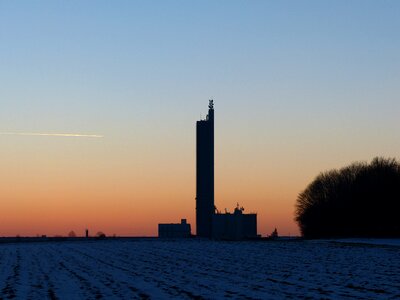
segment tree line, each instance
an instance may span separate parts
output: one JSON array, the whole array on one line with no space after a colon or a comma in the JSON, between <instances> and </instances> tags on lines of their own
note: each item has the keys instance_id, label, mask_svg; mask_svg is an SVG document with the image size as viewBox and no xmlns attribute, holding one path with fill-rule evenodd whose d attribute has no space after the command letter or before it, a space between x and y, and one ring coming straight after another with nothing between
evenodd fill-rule
<instances>
[{"instance_id":1,"label":"tree line","mask_svg":"<svg viewBox=\"0 0 400 300\"><path fill-rule=\"evenodd\" d=\"M375 157L370 164L363 162L357 162L338 170L331 170L318 175L297 198L295 219L298 223L303 236L307 238L354 237L400 237L400 163L394 158Z\"/></svg>"}]
</instances>

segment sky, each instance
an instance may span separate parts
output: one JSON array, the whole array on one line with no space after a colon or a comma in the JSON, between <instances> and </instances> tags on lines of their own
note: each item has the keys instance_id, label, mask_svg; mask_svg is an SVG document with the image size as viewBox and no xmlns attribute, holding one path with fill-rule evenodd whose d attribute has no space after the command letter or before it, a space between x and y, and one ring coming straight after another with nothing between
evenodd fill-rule
<instances>
[{"instance_id":1,"label":"sky","mask_svg":"<svg viewBox=\"0 0 400 300\"><path fill-rule=\"evenodd\" d=\"M400 2L395 0L291 1L0 1L0 133L44 133L50 135L26 135L0 134L0 236L67 235L71 229L81 236L88 227L91 234L101 231L109 235L152 236L157 234L157 224L177 222L186 217L195 233L195 122L207 114L208 99L215 100L215 203L219 210L233 211L237 203L258 215L258 233L268 235L276 227L280 235L299 235L294 216L297 195L321 172L342 167L355 161L369 161L376 156L400 158L400 133L398 129L400 110ZM60 136L56 134L74 134L91 136Z\"/></svg>"}]
</instances>

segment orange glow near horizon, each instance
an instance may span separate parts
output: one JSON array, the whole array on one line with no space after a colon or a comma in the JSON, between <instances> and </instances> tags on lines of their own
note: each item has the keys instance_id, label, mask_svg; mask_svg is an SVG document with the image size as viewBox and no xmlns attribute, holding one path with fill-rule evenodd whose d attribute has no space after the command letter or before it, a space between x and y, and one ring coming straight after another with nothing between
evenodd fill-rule
<instances>
[{"instance_id":1,"label":"orange glow near horizon","mask_svg":"<svg viewBox=\"0 0 400 300\"><path fill-rule=\"evenodd\" d=\"M180 222L180 218L186 218L192 227L192 233L195 233L195 157L190 148L194 147L193 141L186 146L184 154L169 148L164 149L165 157L160 157L155 151L129 145L128 149L136 149L136 156L121 145L114 145L112 149L109 144L102 142L76 141L60 142L49 139L37 141L33 140L27 141L15 138L9 140L9 147L1 150L3 157L8 157L1 167L8 172L1 172L0 179L2 206L0 236L31 236L42 235L53 236L60 235L65 236L72 230L79 236L83 236L87 227L92 236L101 231L108 235L129 236L156 236L158 223ZM298 235L298 229L293 220L294 201L297 191L295 186L279 186L272 175L262 178L258 174L263 166L245 168L239 164L224 168L230 159L219 151L216 157L216 205L221 212L226 208L231 212L238 202L245 207L245 212L258 212L258 232L264 236L270 233L276 226L281 235ZM279 179L280 174L275 174L275 179Z\"/></svg>"},{"instance_id":2,"label":"orange glow near horizon","mask_svg":"<svg viewBox=\"0 0 400 300\"><path fill-rule=\"evenodd\" d=\"M87 227L92 235L102 230L106 235L131 236L157 236L157 223L176 223L186 217L195 234L195 137L194 122L189 120L186 128L180 124L172 124L168 131L161 126L127 134L107 132L103 139L92 139L21 136L2 136L0 185L2 209L0 216L0 236L66 235L72 230L82 237ZM294 220L295 203L298 194L322 171L343 166L355 160L368 160L374 157L374 153L390 156L390 152L382 148L365 148L368 152L355 148L350 152L345 147L343 151L323 151L324 144L319 145L310 143L308 148L302 147L302 140L293 140L291 146L277 143L267 143L268 137L240 134L243 138L239 141L232 132L239 133L237 128L224 128L217 119L215 146L215 204L220 211L232 211L238 202L246 211L258 213L258 234L269 235L276 227L280 235L299 235L299 229Z\"/></svg>"}]
</instances>

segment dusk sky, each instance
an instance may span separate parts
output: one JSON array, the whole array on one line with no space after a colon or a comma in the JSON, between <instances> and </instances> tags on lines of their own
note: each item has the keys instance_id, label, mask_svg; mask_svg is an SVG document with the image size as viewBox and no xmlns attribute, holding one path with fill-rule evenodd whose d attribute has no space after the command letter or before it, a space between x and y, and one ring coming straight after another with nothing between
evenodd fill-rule
<instances>
[{"instance_id":1,"label":"dusk sky","mask_svg":"<svg viewBox=\"0 0 400 300\"><path fill-rule=\"evenodd\" d=\"M344 166L354 161L369 161L376 156L400 158L400 1L144 1L0 1L0 236L48 234L65 236L71 230L82 236L86 227L93 234L100 230L109 235L156 235L158 222L177 222L186 217L195 231L195 122L207 114L208 99L215 100L215 202L218 209L232 211L237 202L248 212L258 212L258 232L267 236L276 226L280 235L299 235L299 230L293 219L297 195L322 171ZM50 135L23 135L14 133L54 134ZM92 135L88 136L60 136L56 134Z\"/></svg>"}]
</instances>

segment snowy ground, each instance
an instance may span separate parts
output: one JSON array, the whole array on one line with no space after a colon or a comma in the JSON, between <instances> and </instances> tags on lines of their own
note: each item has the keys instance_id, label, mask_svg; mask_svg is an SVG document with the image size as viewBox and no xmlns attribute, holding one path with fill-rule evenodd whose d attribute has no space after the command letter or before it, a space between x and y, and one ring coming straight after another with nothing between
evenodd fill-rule
<instances>
[{"instance_id":1,"label":"snowy ground","mask_svg":"<svg viewBox=\"0 0 400 300\"><path fill-rule=\"evenodd\" d=\"M352 244L324 241L219 242L195 240L174 241L149 239L147 240L119 240L0 244L0 299L127 299L212 298L269 299L294 298L343 299L349 298L376 299L400 298L400 247L392 246Z\"/></svg>"},{"instance_id":2,"label":"snowy ground","mask_svg":"<svg viewBox=\"0 0 400 300\"><path fill-rule=\"evenodd\" d=\"M400 239L396 239L380 238L381 239L373 238L343 238L345 239L340 239L332 240L330 241L334 241L344 243L350 243L374 245L379 245L396 246L400 246Z\"/></svg>"}]
</instances>

